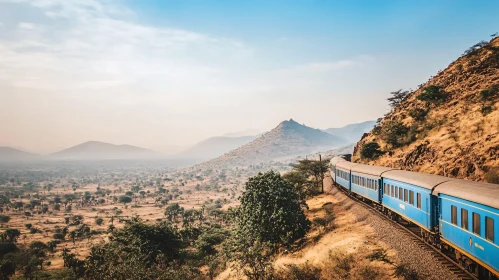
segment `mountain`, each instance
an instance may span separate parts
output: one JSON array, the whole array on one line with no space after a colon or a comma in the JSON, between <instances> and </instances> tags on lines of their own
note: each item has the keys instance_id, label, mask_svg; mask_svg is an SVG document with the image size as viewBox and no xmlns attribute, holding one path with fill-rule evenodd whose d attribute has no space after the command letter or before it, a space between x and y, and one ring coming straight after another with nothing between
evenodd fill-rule
<instances>
[{"instance_id":1,"label":"mountain","mask_svg":"<svg viewBox=\"0 0 499 280\"><path fill-rule=\"evenodd\" d=\"M179 153L174 157L189 159L207 160L215 158L220 156L230 151L246 144L250 142L256 138L256 136L229 137L228 137L221 136L219 137L212 137L205 140L196 144L192 147L183 152Z\"/></svg>"},{"instance_id":2,"label":"mountain","mask_svg":"<svg viewBox=\"0 0 499 280\"><path fill-rule=\"evenodd\" d=\"M249 143L231 151L225 155L204 163L197 167L214 168L223 168L235 166L243 166L271 160L277 160L293 156L304 155L318 151L331 149L346 144L345 140L317 129L302 125L291 119L291 120L281 122L277 127L266 133L265 133Z\"/></svg>"},{"instance_id":3,"label":"mountain","mask_svg":"<svg viewBox=\"0 0 499 280\"><path fill-rule=\"evenodd\" d=\"M354 124L350 124L343 127L337 128L333 128L325 129L324 131L330 134L340 137L344 139L349 143L355 143L360 140L364 133L368 132L373 128L377 121L367 121L363 122Z\"/></svg>"},{"instance_id":4,"label":"mountain","mask_svg":"<svg viewBox=\"0 0 499 280\"><path fill-rule=\"evenodd\" d=\"M23 161L39 159L40 156L35 154L26 152L16 149L8 147L0 147L0 162L6 162Z\"/></svg>"},{"instance_id":5,"label":"mountain","mask_svg":"<svg viewBox=\"0 0 499 280\"><path fill-rule=\"evenodd\" d=\"M121 159L149 159L160 158L162 155L151 150L129 145L117 145L95 141L89 141L67 149L49 155L47 158L61 160L98 160Z\"/></svg>"},{"instance_id":6,"label":"mountain","mask_svg":"<svg viewBox=\"0 0 499 280\"><path fill-rule=\"evenodd\" d=\"M388 113L375 128L356 145L353 157L354 161L400 168L417 171L473 180L485 180L486 174L499 166L499 36L488 42L481 42L468 50L459 58L442 71L412 92ZM370 153L365 153L363 158L360 151L374 151L375 144L366 144L376 142L382 155L377 158Z\"/></svg>"},{"instance_id":7,"label":"mountain","mask_svg":"<svg viewBox=\"0 0 499 280\"><path fill-rule=\"evenodd\" d=\"M256 129L245 129L247 130L239 131L235 132L227 133L221 136L228 137L235 137L252 136L261 134L261 131Z\"/></svg>"}]
</instances>

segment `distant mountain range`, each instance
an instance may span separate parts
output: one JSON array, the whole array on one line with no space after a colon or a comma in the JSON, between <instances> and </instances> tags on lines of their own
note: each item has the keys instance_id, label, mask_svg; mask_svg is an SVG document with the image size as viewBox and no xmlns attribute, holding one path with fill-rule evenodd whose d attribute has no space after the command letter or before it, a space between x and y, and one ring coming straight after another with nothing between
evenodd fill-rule
<instances>
[{"instance_id":1,"label":"distant mountain range","mask_svg":"<svg viewBox=\"0 0 499 280\"><path fill-rule=\"evenodd\" d=\"M119 159L149 159L162 157L162 155L151 150L129 145L117 145L95 141L89 141L73 147L48 155L48 159L67 160L96 160Z\"/></svg>"},{"instance_id":2,"label":"distant mountain range","mask_svg":"<svg viewBox=\"0 0 499 280\"><path fill-rule=\"evenodd\" d=\"M363 134L369 132L375 125L377 121L368 121L360 123L351 124L338 128L331 128L323 130L328 133L342 138L348 143L355 143L360 140Z\"/></svg>"},{"instance_id":3,"label":"distant mountain range","mask_svg":"<svg viewBox=\"0 0 499 280\"><path fill-rule=\"evenodd\" d=\"M291 119L288 121L284 121L275 128L270 131L265 133L249 143L231 151L224 155L199 165L208 168L224 168L234 166L240 166L259 163L259 162L282 159L288 157L300 155L305 155L316 151L327 150L344 145L348 144L344 139L330 134L301 124Z\"/></svg>"},{"instance_id":4,"label":"distant mountain range","mask_svg":"<svg viewBox=\"0 0 499 280\"><path fill-rule=\"evenodd\" d=\"M34 160L40 158L40 156L35 154L26 152L16 149L8 147L0 147L0 162L22 161L27 161Z\"/></svg>"},{"instance_id":5,"label":"distant mountain range","mask_svg":"<svg viewBox=\"0 0 499 280\"><path fill-rule=\"evenodd\" d=\"M349 144L357 142L365 132L371 130L375 122L371 121L349 125L339 128L332 128L324 130L314 129L291 120L284 121L272 130L263 134L250 136L224 136L212 137L200 142L189 148L172 146L163 146L169 149L168 158L175 159L186 159L196 162L211 160L215 162L220 161L238 162L242 163L247 162L251 163L285 157L304 155L318 151L328 150ZM139 160L164 158L168 156L164 153L159 153L152 150L130 145L117 145L95 141L90 141L44 156L39 155L8 147L0 147L0 162L40 160L99 160L122 159L134 159ZM248 130L225 135L238 135L256 131L252 130ZM178 152L174 153L176 148Z\"/></svg>"},{"instance_id":6,"label":"distant mountain range","mask_svg":"<svg viewBox=\"0 0 499 280\"><path fill-rule=\"evenodd\" d=\"M221 136L219 137L212 137L198 143L193 146L185 151L175 155L175 157L187 159L206 160L212 159L222 155L230 151L246 144L250 142L256 138L256 136L227 137Z\"/></svg>"}]
</instances>

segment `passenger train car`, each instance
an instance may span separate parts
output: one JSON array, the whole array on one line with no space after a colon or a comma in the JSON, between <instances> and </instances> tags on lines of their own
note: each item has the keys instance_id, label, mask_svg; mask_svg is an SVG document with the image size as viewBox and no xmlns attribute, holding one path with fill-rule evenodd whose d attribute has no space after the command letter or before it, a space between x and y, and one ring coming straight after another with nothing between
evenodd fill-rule
<instances>
[{"instance_id":1,"label":"passenger train car","mask_svg":"<svg viewBox=\"0 0 499 280\"><path fill-rule=\"evenodd\" d=\"M401 218L421 228L421 236L427 241L443 249L454 253L457 260L470 271L482 279L499 279L499 227L494 227L499 221L499 185L454 179L442 176L399 170L391 168L354 163L347 161L341 157L335 157L329 162L333 181L347 192L371 202L384 213L394 219Z\"/></svg>"}]
</instances>

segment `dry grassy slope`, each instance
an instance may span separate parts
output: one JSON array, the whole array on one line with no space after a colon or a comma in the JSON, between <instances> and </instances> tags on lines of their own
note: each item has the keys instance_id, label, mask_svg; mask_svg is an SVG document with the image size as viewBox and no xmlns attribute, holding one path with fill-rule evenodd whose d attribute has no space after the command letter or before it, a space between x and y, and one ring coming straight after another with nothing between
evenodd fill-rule
<instances>
[{"instance_id":1,"label":"dry grassy slope","mask_svg":"<svg viewBox=\"0 0 499 280\"><path fill-rule=\"evenodd\" d=\"M480 96L480 92L489 88L494 85L499 85L499 38L495 38L487 46L477 51L475 55L461 57L416 90L399 106L386 115L381 122L381 126L389 120L401 120L407 127L418 123L407 114L412 108L426 108L425 102L420 101L415 98L423 92L423 88L430 85L440 86L450 97L442 104L431 107L428 115L421 125L425 123L440 123L436 127L422 134L417 135L417 140L410 144L390 151L382 140L371 132L363 137L357 144L354 151L353 161L399 168L460 178L476 180L484 180L485 172L491 167L499 166L499 94L495 95L490 102L493 106L493 111L484 117L481 111L482 103ZM359 153L364 143L377 141L387 153L376 160L367 160L361 159Z\"/></svg>"},{"instance_id":2,"label":"dry grassy slope","mask_svg":"<svg viewBox=\"0 0 499 280\"><path fill-rule=\"evenodd\" d=\"M251 164L256 164L265 161L275 160L298 155L303 155L322 150L327 150L345 144L345 140L339 138L317 129L314 129L300 124L292 120L281 122L277 127L266 133L249 143L213 160L200 164L195 168L222 168L236 166L243 166Z\"/></svg>"}]
</instances>

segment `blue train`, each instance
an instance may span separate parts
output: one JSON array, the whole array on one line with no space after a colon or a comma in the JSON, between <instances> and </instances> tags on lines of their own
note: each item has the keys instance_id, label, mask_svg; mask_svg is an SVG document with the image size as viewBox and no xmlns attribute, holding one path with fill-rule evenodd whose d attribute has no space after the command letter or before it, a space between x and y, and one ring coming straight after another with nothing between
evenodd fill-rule
<instances>
[{"instance_id":1,"label":"blue train","mask_svg":"<svg viewBox=\"0 0 499 280\"><path fill-rule=\"evenodd\" d=\"M330 162L331 176L335 183L353 195L372 202L381 211L393 219L403 219L419 227L423 238L428 242L444 250L450 251L461 264L480 279L499 279L499 225L495 228L496 220L499 224L499 185L455 179L436 175L399 170L392 168L353 163L348 161L341 157L334 157Z\"/></svg>"}]
</instances>

